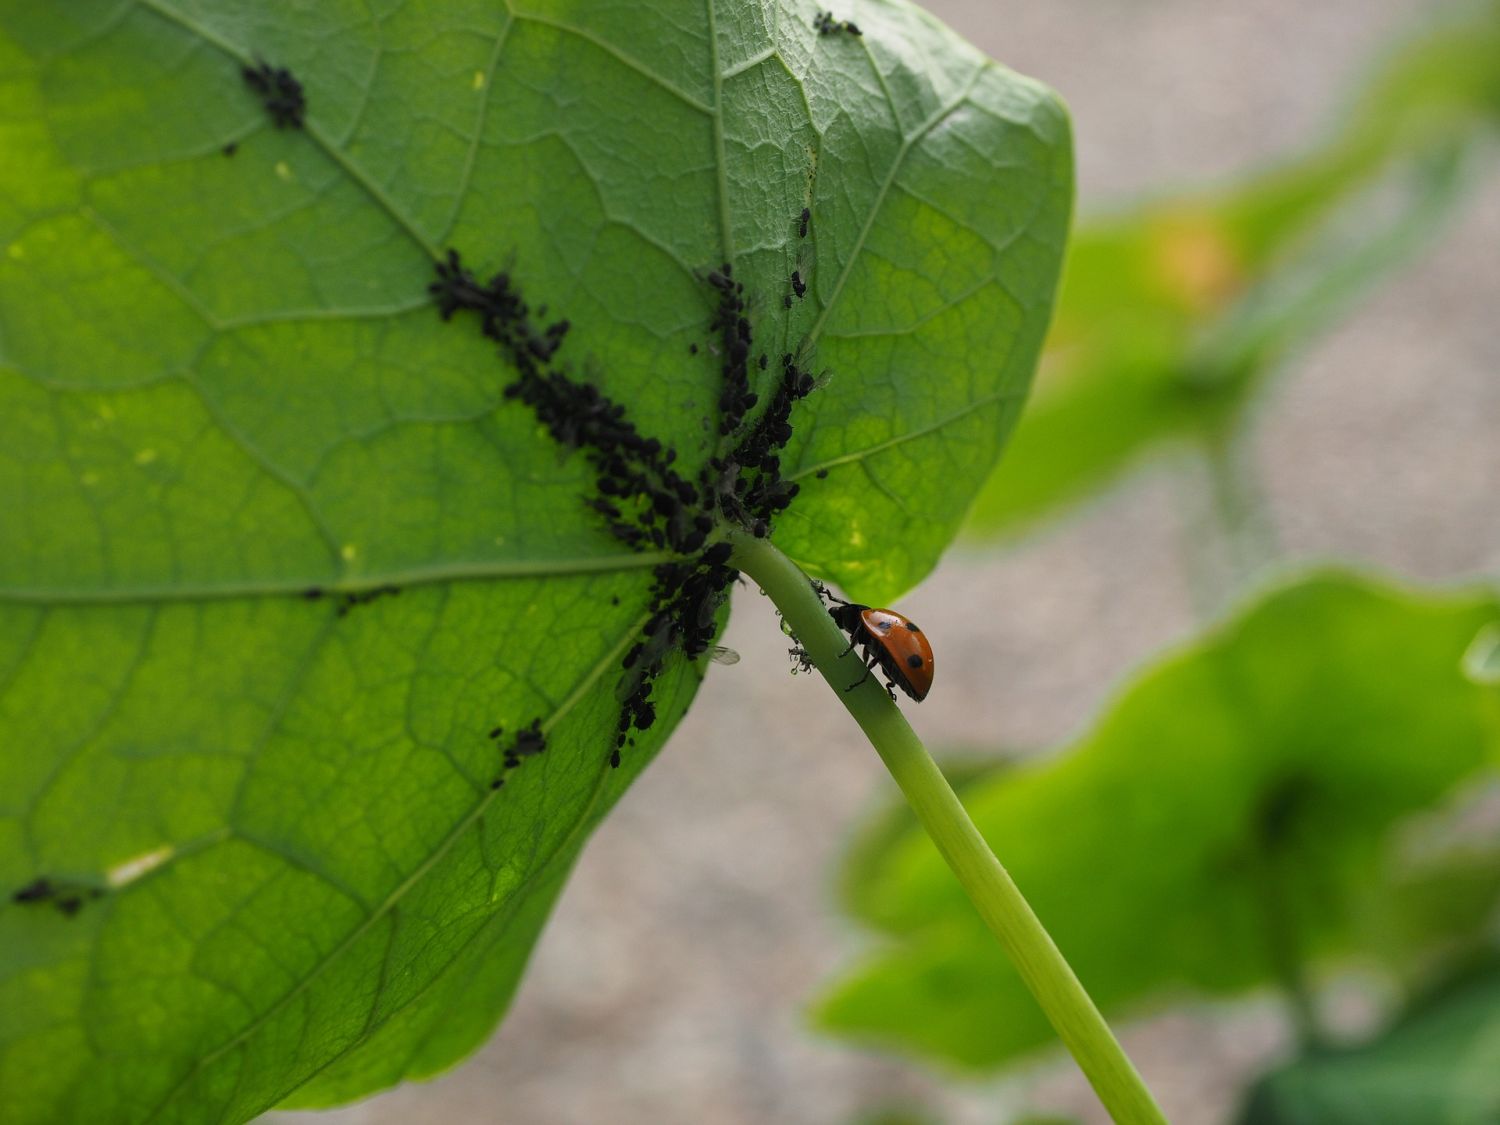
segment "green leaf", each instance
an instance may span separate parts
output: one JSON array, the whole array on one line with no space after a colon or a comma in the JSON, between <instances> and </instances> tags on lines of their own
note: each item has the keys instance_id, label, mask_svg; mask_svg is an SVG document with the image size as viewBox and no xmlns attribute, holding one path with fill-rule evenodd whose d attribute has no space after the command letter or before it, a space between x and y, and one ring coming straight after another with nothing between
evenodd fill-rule
<instances>
[{"instance_id":1,"label":"green leaf","mask_svg":"<svg viewBox=\"0 0 1500 1125\"><path fill-rule=\"evenodd\" d=\"M1184 986L1213 993L1235 993L1286 971L1286 962L1344 950L1366 929L1403 951L1424 935L1394 926L1385 907L1422 901L1421 879L1409 897L1391 896L1395 866L1388 831L1401 817L1430 805L1496 756L1492 693L1463 677L1459 662L1479 623L1493 619L1497 600L1487 591L1431 599L1340 573L1326 573L1276 590L1204 638L1141 673L1078 743L1042 761L1009 765L966 788L965 805L1105 1014L1131 1012L1147 999ZM831 986L817 1007L817 1023L839 1034L973 1068L992 1068L1051 1040L1047 1024L930 844L913 824L900 834L887 827L868 835L845 879L849 909L889 940ZM1480 915L1494 904L1494 869L1478 876ZM1474 912L1455 911L1453 926L1472 925Z\"/></svg>"},{"instance_id":2,"label":"green leaf","mask_svg":"<svg viewBox=\"0 0 1500 1125\"><path fill-rule=\"evenodd\" d=\"M1486 1125L1500 1118L1500 969L1493 967L1450 983L1446 989L1415 1006L1380 1037L1358 1048L1312 1053L1261 1079L1252 1089L1240 1119L1241 1125L1380 1125L1413 1122L1440 1122L1446 1125Z\"/></svg>"},{"instance_id":3,"label":"green leaf","mask_svg":"<svg viewBox=\"0 0 1500 1125\"><path fill-rule=\"evenodd\" d=\"M321 1105L444 1068L481 1041L502 1014L549 908L587 835L664 740L689 703L702 671L678 658L656 684L657 723L611 770L621 657L641 635L656 556L628 554L583 504L595 482L503 389L515 377L471 324L439 319L427 291L436 258L451 245L479 272L509 268L529 299L572 321L563 355L694 473L715 450L721 371L711 351L709 269L731 260L752 302L757 350L799 353L830 379L797 409L783 464L804 488L774 534L804 562L874 597L915 583L944 549L1021 403L1050 310L1071 198L1068 122L1050 93L988 61L918 10L896 2L860 4L861 35L818 36L809 8L751 3L642 5L334 2L286 7L221 0L0 0L0 732L0 1115L5 1121L240 1122L284 1098ZM277 128L240 71L259 62L290 69L306 93L305 128ZM549 744L492 790L501 754L487 732L540 720ZM784 308L794 268L809 290Z\"/></svg>"},{"instance_id":4,"label":"green leaf","mask_svg":"<svg viewBox=\"0 0 1500 1125\"><path fill-rule=\"evenodd\" d=\"M1492 164L1487 139L1500 119L1500 8L1472 5L1386 60L1361 92L1338 132L1315 151L1228 189L1181 194L1083 225L1069 250L1058 313L1033 400L1000 466L980 494L966 529L981 537L1014 529L1098 490L1170 440L1212 441L1239 419L1258 386L1290 349L1334 324L1354 300L1427 241L1473 179L1468 164Z\"/></svg>"}]
</instances>

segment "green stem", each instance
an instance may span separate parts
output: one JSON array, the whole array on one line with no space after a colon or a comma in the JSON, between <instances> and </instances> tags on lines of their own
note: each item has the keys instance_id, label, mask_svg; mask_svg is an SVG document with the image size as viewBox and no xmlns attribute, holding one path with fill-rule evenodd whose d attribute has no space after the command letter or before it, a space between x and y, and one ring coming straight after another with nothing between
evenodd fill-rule
<instances>
[{"instance_id":1,"label":"green stem","mask_svg":"<svg viewBox=\"0 0 1500 1125\"><path fill-rule=\"evenodd\" d=\"M805 573L769 543L738 532L732 535L733 564L752 578L778 606L802 647L872 742L919 819L1115 1121L1121 1125L1165 1125L1166 1118L1071 969L1009 875L988 846L938 768L890 698L872 677L852 691L864 672L857 655L844 655L848 640L831 619Z\"/></svg>"},{"instance_id":2,"label":"green stem","mask_svg":"<svg viewBox=\"0 0 1500 1125\"><path fill-rule=\"evenodd\" d=\"M1322 1046L1325 1041L1300 946L1296 921L1283 895L1284 883L1276 855L1262 855L1258 879L1271 968L1286 1000L1300 1050L1304 1053Z\"/></svg>"}]
</instances>

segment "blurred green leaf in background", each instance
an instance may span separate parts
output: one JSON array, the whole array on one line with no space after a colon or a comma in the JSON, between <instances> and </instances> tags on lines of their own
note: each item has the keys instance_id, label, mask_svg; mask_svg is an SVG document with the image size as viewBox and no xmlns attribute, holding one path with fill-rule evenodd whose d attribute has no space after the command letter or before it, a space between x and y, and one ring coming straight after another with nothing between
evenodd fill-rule
<instances>
[{"instance_id":1,"label":"blurred green leaf in background","mask_svg":"<svg viewBox=\"0 0 1500 1125\"><path fill-rule=\"evenodd\" d=\"M1256 389L1289 350L1336 322L1353 299L1410 257L1462 197L1465 185L1494 168L1493 142L1500 122L1500 3L1457 8L1432 30L1399 46L1374 72L1325 144L1273 171L1256 173L1239 185L1166 197L1115 216L1084 222L1070 244L1057 315L1032 400L1003 460L977 500L966 529L975 538L1013 530L1103 487L1167 440L1191 439L1215 449L1231 437Z\"/></svg>"},{"instance_id":2,"label":"blurred green leaf in background","mask_svg":"<svg viewBox=\"0 0 1500 1125\"><path fill-rule=\"evenodd\" d=\"M1500 967L1491 966L1463 975L1418 1001L1385 1034L1357 1048L1315 1052L1263 1078L1251 1091L1238 1125L1369 1125L1428 1122L1446 1125L1488 1125L1500 1119Z\"/></svg>"},{"instance_id":3,"label":"blurred green leaf in background","mask_svg":"<svg viewBox=\"0 0 1500 1125\"><path fill-rule=\"evenodd\" d=\"M1425 596L1345 573L1327 571L1271 591L1192 645L1140 672L1079 742L1039 761L996 765L988 779L972 775L961 789L966 805L1106 1015L1125 1016L1185 993L1234 994L1272 980L1303 991L1309 964L1334 954L1363 953L1408 972L1439 950L1451 957L1479 942L1500 894L1500 850L1440 852L1415 863L1393 829L1495 766L1500 755L1494 691L1465 677L1461 658L1480 624L1494 619L1494 592ZM884 939L869 956L834 981L817 1006L816 1023L837 1034L973 1070L991 1070L1050 1040L1044 1020L932 847L910 820L887 813L872 823L843 874L849 911Z\"/></svg>"}]
</instances>

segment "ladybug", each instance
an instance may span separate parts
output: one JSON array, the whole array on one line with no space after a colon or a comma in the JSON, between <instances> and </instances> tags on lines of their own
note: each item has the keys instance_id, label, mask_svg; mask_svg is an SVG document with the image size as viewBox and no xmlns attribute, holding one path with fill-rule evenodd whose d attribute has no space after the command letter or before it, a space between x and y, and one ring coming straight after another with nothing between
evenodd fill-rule
<instances>
[{"instance_id":1,"label":"ladybug","mask_svg":"<svg viewBox=\"0 0 1500 1125\"><path fill-rule=\"evenodd\" d=\"M933 653L925 634L910 619L895 611L840 601L830 609L830 617L852 638L848 652L859 646L866 665L865 680L877 666L887 677L887 689L895 699L894 687L898 687L916 701L921 702L931 689L934 667Z\"/></svg>"}]
</instances>

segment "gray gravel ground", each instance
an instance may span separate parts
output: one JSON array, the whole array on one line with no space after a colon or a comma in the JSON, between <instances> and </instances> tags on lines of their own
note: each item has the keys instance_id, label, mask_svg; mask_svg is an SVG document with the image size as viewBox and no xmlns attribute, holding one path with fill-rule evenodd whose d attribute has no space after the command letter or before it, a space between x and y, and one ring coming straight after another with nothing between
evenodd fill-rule
<instances>
[{"instance_id":1,"label":"gray gravel ground","mask_svg":"<svg viewBox=\"0 0 1500 1125\"><path fill-rule=\"evenodd\" d=\"M791 678L770 605L748 590L738 595L727 642L744 656L739 666L715 669L668 748L591 843L541 943L511 1016L484 1049L436 1083L404 1087L332 1114L274 1114L277 1125L372 1125L399 1122L504 1122L510 1125L749 1125L767 1122L845 1123L869 1108L905 1101L947 1122L994 1125L1027 1106L1105 1120L1069 1064L1053 1058L1001 1083L955 1084L903 1063L817 1038L803 1027L801 1009L816 985L857 952L862 938L830 910L829 882L850 821L892 788L846 715L811 678ZM1414 266L1293 363L1265 399L1252 448L1278 536L1291 558L1349 557L1424 580L1500 571L1500 183L1493 177ZM1423 0L1018 0L930 5L997 58L1060 89L1075 113L1084 211L1180 185L1221 180L1317 138L1369 54L1434 8ZM1137 662L1194 629L1183 550L1204 501L1190 462L1165 457L1072 517L999 553L955 553L901 607L925 626L940 651L941 681L912 721L931 745L1043 747L1079 728ZM1260 997L1230 1010L1199 1004L1130 1025L1123 1038L1174 1122L1223 1122L1238 1083L1282 1050L1285 1032L1273 1000Z\"/></svg>"}]
</instances>

